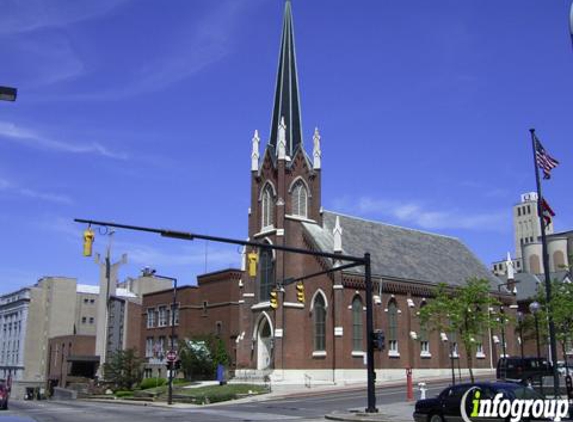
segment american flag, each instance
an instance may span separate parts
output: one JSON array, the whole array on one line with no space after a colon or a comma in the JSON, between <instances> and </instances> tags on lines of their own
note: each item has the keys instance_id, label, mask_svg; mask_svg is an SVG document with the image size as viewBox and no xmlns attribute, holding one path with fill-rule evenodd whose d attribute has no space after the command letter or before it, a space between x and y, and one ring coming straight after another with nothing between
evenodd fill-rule
<instances>
[{"instance_id":1,"label":"american flag","mask_svg":"<svg viewBox=\"0 0 573 422\"><path fill-rule=\"evenodd\" d=\"M550 174L551 170L558 166L559 162L548 154L537 137L535 137L535 148L536 162L538 167L543 170L544 175L544 179L550 179L551 175Z\"/></svg>"},{"instance_id":2,"label":"american flag","mask_svg":"<svg viewBox=\"0 0 573 422\"><path fill-rule=\"evenodd\" d=\"M542 216L544 220L545 224L547 227L550 223L551 225L552 218L556 215L555 213L544 198L541 199L541 204Z\"/></svg>"}]
</instances>

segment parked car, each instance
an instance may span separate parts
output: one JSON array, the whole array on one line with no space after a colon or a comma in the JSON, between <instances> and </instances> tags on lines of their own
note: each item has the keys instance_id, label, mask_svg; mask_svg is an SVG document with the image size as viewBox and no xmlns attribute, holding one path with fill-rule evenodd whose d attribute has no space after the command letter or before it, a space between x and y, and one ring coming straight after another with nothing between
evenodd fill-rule
<instances>
[{"instance_id":1,"label":"parked car","mask_svg":"<svg viewBox=\"0 0 573 422\"><path fill-rule=\"evenodd\" d=\"M9 392L7 387L5 383L0 383L0 409L7 410L8 408Z\"/></svg>"},{"instance_id":2,"label":"parked car","mask_svg":"<svg viewBox=\"0 0 573 422\"><path fill-rule=\"evenodd\" d=\"M514 382L521 382L525 383L532 380L540 379L540 378L553 375L553 368L551 364L547 359L543 358L529 357L527 358L513 357L501 358L498 361L496 371L496 376L498 380Z\"/></svg>"},{"instance_id":3,"label":"parked car","mask_svg":"<svg viewBox=\"0 0 573 422\"><path fill-rule=\"evenodd\" d=\"M413 417L416 422L457 422L462 421L461 408L460 404L465 393L471 388L478 387L482 394L482 398L489 398L493 399L497 394L502 393L504 398L509 400L522 399L532 400L545 398L542 395L527 387L516 383L501 382L470 383L460 384L446 388L435 398L431 398L417 401L415 407ZM468 415L472 413L472 399L466 399L466 411ZM488 418L487 421L495 421L506 422L501 419L496 419ZM543 420L532 418L528 420Z\"/></svg>"}]
</instances>

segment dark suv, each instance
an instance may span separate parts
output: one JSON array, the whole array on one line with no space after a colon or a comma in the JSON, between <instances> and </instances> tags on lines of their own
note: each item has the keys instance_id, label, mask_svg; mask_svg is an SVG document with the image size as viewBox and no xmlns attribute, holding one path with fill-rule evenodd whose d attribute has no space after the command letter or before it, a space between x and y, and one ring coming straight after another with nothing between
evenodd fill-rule
<instances>
[{"instance_id":1,"label":"dark suv","mask_svg":"<svg viewBox=\"0 0 573 422\"><path fill-rule=\"evenodd\" d=\"M3 383L0 383L0 408L4 410L7 410L8 408L9 392L7 387L5 383L1 382Z\"/></svg>"},{"instance_id":2,"label":"dark suv","mask_svg":"<svg viewBox=\"0 0 573 422\"><path fill-rule=\"evenodd\" d=\"M511 357L507 358L500 358L497 363L496 376L498 380L501 380L517 382L526 382L553 375L553 368L547 359L543 358L528 357L528 358Z\"/></svg>"}]
</instances>

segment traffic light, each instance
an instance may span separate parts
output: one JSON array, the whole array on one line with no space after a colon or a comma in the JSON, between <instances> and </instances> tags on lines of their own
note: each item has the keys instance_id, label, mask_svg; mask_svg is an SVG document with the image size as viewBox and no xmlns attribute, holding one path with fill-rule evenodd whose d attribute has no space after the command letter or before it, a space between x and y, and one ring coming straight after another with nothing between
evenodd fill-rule
<instances>
[{"instance_id":1,"label":"traffic light","mask_svg":"<svg viewBox=\"0 0 573 422\"><path fill-rule=\"evenodd\" d=\"M95 239L95 234L93 230L89 227L84 231L83 236L83 255L87 257L92 256L92 251L93 243Z\"/></svg>"},{"instance_id":2,"label":"traffic light","mask_svg":"<svg viewBox=\"0 0 573 422\"><path fill-rule=\"evenodd\" d=\"M375 350L383 351L385 348L385 335L383 331L381 330L377 330L372 333L372 339L373 345Z\"/></svg>"},{"instance_id":3,"label":"traffic light","mask_svg":"<svg viewBox=\"0 0 573 422\"><path fill-rule=\"evenodd\" d=\"M272 309L276 310L278 307L278 294L276 290L272 290L270 293L270 305Z\"/></svg>"},{"instance_id":4,"label":"traffic light","mask_svg":"<svg viewBox=\"0 0 573 422\"><path fill-rule=\"evenodd\" d=\"M305 303L305 298L304 285L302 282L298 282L296 286L297 294L297 298L298 302L303 303Z\"/></svg>"},{"instance_id":5,"label":"traffic light","mask_svg":"<svg viewBox=\"0 0 573 422\"><path fill-rule=\"evenodd\" d=\"M248 254L248 268L249 276L254 277L256 277L257 273L258 255L256 252L252 252Z\"/></svg>"}]
</instances>

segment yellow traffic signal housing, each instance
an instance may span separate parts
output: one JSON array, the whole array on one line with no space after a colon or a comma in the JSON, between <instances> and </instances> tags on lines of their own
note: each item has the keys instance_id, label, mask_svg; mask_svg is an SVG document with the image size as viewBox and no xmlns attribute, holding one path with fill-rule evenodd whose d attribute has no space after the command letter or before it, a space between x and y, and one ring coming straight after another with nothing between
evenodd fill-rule
<instances>
[{"instance_id":1,"label":"yellow traffic signal housing","mask_svg":"<svg viewBox=\"0 0 573 422\"><path fill-rule=\"evenodd\" d=\"M276 290L272 290L270 293L270 305L272 309L276 310L278 307L278 294Z\"/></svg>"},{"instance_id":2,"label":"yellow traffic signal housing","mask_svg":"<svg viewBox=\"0 0 573 422\"><path fill-rule=\"evenodd\" d=\"M256 277L257 273L257 269L258 261L259 258L257 253L256 252L252 252L248 254L248 270L249 276L254 277Z\"/></svg>"},{"instance_id":3,"label":"yellow traffic signal housing","mask_svg":"<svg viewBox=\"0 0 573 422\"><path fill-rule=\"evenodd\" d=\"M94 231L90 228L89 227L84 231L83 236L83 255L87 257L92 256L93 243L95 239L95 235Z\"/></svg>"},{"instance_id":4,"label":"yellow traffic signal housing","mask_svg":"<svg viewBox=\"0 0 573 422\"><path fill-rule=\"evenodd\" d=\"M296 286L297 294L297 298L298 302L303 303L305 303L305 298L304 285L302 282L298 282Z\"/></svg>"}]
</instances>

